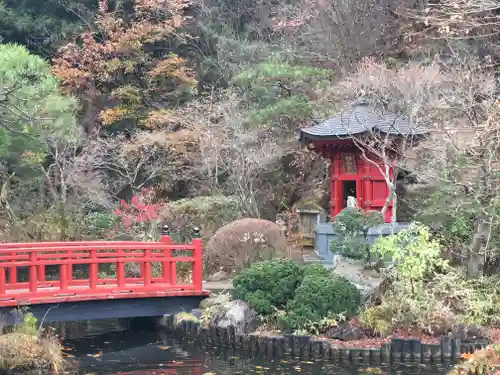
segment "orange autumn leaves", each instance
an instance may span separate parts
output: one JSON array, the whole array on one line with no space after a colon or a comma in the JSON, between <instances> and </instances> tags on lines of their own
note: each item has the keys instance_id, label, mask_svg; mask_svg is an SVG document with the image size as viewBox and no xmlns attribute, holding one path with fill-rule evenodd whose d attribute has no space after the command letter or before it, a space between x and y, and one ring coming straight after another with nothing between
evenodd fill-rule
<instances>
[{"instance_id":1,"label":"orange autumn leaves","mask_svg":"<svg viewBox=\"0 0 500 375\"><path fill-rule=\"evenodd\" d=\"M470 354L466 353L462 354L461 359L465 361L457 365L447 375L499 375L500 365L500 344L494 344Z\"/></svg>"},{"instance_id":2,"label":"orange autumn leaves","mask_svg":"<svg viewBox=\"0 0 500 375\"><path fill-rule=\"evenodd\" d=\"M474 357L474 353L463 353L460 355L460 359L464 360L468 360Z\"/></svg>"},{"instance_id":3,"label":"orange autumn leaves","mask_svg":"<svg viewBox=\"0 0 500 375\"><path fill-rule=\"evenodd\" d=\"M168 107L183 95L190 92L196 85L195 75L186 62L172 51L175 40L185 37L179 30L188 20L184 13L190 2L183 0L135 0L133 11L125 15L122 9L109 11L106 1L100 1L99 13L91 29L87 30L76 37L74 41L63 46L53 61L55 75L59 77L63 85L70 93L82 95L95 108L99 110L101 123L105 125L110 125L122 120L133 120L139 127L142 121L147 121L148 113L151 109Z\"/></svg>"}]
</instances>

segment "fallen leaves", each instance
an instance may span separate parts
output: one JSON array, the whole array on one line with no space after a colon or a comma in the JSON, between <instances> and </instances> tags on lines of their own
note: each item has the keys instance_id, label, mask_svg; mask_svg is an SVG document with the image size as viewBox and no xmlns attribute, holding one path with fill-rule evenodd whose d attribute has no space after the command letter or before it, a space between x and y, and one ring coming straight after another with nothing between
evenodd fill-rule
<instances>
[{"instance_id":1,"label":"fallen leaves","mask_svg":"<svg viewBox=\"0 0 500 375\"><path fill-rule=\"evenodd\" d=\"M358 340L346 341L339 340L333 339L325 339L329 342L336 348L348 348L363 349L380 348L383 344L390 343L393 338L404 339L415 339L419 340L423 343L428 344L435 344L439 343L439 339L431 336L425 335L416 335L401 333L400 333L386 337L369 337Z\"/></svg>"},{"instance_id":2,"label":"fallen leaves","mask_svg":"<svg viewBox=\"0 0 500 375\"><path fill-rule=\"evenodd\" d=\"M452 375L470 375L475 374L496 375L500 366L500 344L493 344L483 349L477 350L473 353L465 353L461 355L461 359L465 361L457 365L447 374Z\"/></svg>"},{"instance_id":3,"label":"fallen leaves","mask_svg":"<svg viewBox=\"0 0 500 375\"><path fill-rule=\"evenodd\" d=\"M472 358L473 358L474 354L472 353L462 353L460 356L461 359L464 360L468 360Z\"/></svg>"}]
</instances>

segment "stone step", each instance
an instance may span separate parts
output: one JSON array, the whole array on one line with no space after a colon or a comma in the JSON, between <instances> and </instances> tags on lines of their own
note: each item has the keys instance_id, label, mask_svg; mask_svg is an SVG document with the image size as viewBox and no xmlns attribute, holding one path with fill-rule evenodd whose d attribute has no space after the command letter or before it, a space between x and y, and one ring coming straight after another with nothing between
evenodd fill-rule
<instances>
[{"instance_id":1,"label":"stone step","mask_svg":"<svg viewBox=\"0 0 500 375\"><path fill-rule=\"evenodd\" d=\"M226 281L220 281L214 282L204 281L203 284L203 289L208 290L214 293L229 292L233 290L233 288L234 290L231 279Z\"/></svg>"},{"instance_id":2,"label":"stone step","mask_svg":"<svg viewBox=\"0 0 500 375\"><path fill-rule=\"evenodd\" d=\"M325 268L329 269L333 267L333 262L322 259L316 255L314 256L304 256L303 254L302 259L303 263L306 264L320 264L324 266Z\"/></svg>"},{"instance_id":3,"label":"stone step","mask_svg":"<svg viewBox=\"0 0 500 375\"><path fill-rule=\"evenodd\" d=\"M310 263L316 263L320 262L320 259L318 255L314 253L303 253L301 259L302 257L302 261L307 264Z\"/></svg>"}]
</instances>

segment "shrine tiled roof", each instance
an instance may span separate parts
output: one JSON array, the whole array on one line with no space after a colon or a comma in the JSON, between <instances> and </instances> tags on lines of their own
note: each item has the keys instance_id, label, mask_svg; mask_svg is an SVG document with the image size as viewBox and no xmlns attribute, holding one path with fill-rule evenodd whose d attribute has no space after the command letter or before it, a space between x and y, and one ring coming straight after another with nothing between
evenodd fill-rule
<instances>
[{"instance_id":1,"label":"shrine tiled roof","mask_svg":"<svg viewBox=\"0 0 500 375\"><path fill-rule=\"evenodd\" d=\"M342 112L337 116L331 118L319 124L309 127L301 129L300 134L300 141L307 139L319 139L346 138L368 132L377 130L384 133L389 134L408 136L415 135L423 135L430 132L422 126L417 126L412 124L403 117L390 114L386 114L382 115L376 112L372 107L363 104L354 106Z\"/></svg>"}]
</instances>

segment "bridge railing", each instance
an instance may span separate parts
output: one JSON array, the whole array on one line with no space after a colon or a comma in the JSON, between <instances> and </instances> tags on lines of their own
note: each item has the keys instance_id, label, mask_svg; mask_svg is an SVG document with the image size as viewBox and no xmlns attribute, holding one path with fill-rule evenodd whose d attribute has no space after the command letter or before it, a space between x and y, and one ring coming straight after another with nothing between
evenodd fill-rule
<instances>
[{"instance_id":1,"label":"bridge railing","mask_svg":"<svg viewBox=\"0 0 500 375\"><path fill-rule=\"evenodd\" d=\"M184 292L196 294L202 293L202 242L200 238L194 238L190 244L173 244L169 235L164 233L159 242L117 241L89 241L22 243L0 243L0 301L13 300L24 300L29 303L35 299L39 300L47 297L70 296L91 298L106 295L110 297L119 293L147 293ZM180 263L192 264L190 282L177 283L177 266ZM98 267L102 264L116 265L113 274L100 277ZM58 278L47 281L46 269L51 266L58 268ZM79 264L88 269L84 278L76 278L73 271ZM126 273L126 264L139 264L137 272L131 275ZM19 275L19 269L27 271L27 280L21 281ZM159 272L152 273L152 265Z\"/></svg>"}]
</instances>

